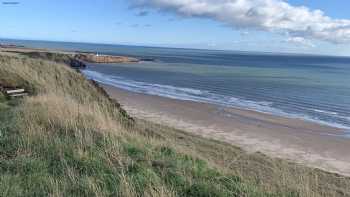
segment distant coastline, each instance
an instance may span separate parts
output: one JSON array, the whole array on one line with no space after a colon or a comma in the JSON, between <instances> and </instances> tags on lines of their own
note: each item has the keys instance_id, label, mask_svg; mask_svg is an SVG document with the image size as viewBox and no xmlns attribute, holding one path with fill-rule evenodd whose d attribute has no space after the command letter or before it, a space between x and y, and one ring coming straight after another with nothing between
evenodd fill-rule
<instances>
[{"instance_id":1,"label":"distant coastline","mask_svg":"<svg viewBox=\"0 0 350 197\"><path fill-rule=\"evenodd\" d=\"M85 42L71 41L60 41L38 40L15 39L14 39L10 38L0 38L0 44L1 42L12 43L21 43L17 45L22 45L34 48L38 48L32 46L37 44L34 43L49 43L64 44L68 44L81 45L79 44L88 45L96 45L109 46L132 47L152 48L165 49L169 49L190 50L217 51L236 53L249 54L256 53L254 54L265 55L269 55L292 56L304 56L325 57L329 57L346 58L350 58L350 56L348 55L333 55L318 53L303 53L291 52L269 51L258 51L236 50L218 49L196 48L173 47L171 46L148 45L135 44L131 44L105 43ZM51 48L49 49L53 50L56 48ZM25 43L32 43L30 44L23 44ZM42 48L47 48L45 47L39 47ZM58 46L56 49L59 48ZM83 52L85 51L80 51Z\"/></svg>"},{"instance_id":2,"label":"distant coastline","mask_svg":"<svg viewBox=\"0 0 350 197\"><path fill-rule=\"evenodd\" d=\"M79 59L79 60L91 63L135 63L140 61L136 58L129 57L123 56L118 56L108 55L87 53L79 53L75 55L75 58Z\"/></svg>"},{"instance_id":3,"label":"distant coastline","mask_svg":"<svg viewBox=\"0 0 350 197\"><path fill-rule=\"evenodd\" d=\"M32 53L30 54L35 56L35 53L40 56L40 53L48 53L63 54L70 55L74 60L82 62L97 63L133 63L141 61L142 60L132 57L125 56L109 55L100 54L96 53L97 54L87 52L79 51L74 51L74 52L62 50L41 49L39 48L29 48L22 45L8 44L1 44L0 42L0 51L5 52L11 52L27 54ZM85 66L80 66L83 67Z\"/></svg>"}]
</instances>

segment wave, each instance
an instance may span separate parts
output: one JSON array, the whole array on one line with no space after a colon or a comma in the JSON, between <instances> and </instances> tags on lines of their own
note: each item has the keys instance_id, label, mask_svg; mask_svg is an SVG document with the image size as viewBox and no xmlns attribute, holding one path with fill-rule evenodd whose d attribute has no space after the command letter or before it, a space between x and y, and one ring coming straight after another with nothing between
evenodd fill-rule
<instances>
[{"instance_id":1,"label":"wave","mask_svg":"<svg viewBox=\"0 0 350 197\"><path fill-rule=\"evenodd\" d=\"M215 94L211 93L208 91L189 88L177 87L168 85L154 84L142 82L131 80L118 76L108 75L93 71L87 70L81 71L89 78L101 83L114 86L135 92L161 96L176 99L194 101L200 102L204 102L216 104L233 107L242 107L250 109L258 110L262 112L267 112L277 110L271 107L272 102L261 102L246 100L238 98Z\"/></svg>"},{"instance_id":2,"label":"wave","mask_svg":"<svg viewBox=\"0 0 350 197\"><path fill-rule=\"evenodd\" d=\"M337 118L342 119L346 121L350 121L350 117L341 115L340 116L338 112L333 112L324 110L316 109L312 109L313 111L328 115L330 115Z\"/></svg>"},{"instance_id":3,"label":"wave","mask_svg":"<svg viewBox=\"0 0 350 197\"><path fill-rule=\"evenodd\" d=\"M332 112L318 109L312 109L313 111L326 114L333 115L338 115L338 113L336 112Z\"/></svg>"},{"instance_id":4,"label":"wave","mask_svg":"<svg viewBox=\"0 0 350 197\"><path fill-rule=\"evenodd\" d=\"M156 84L136 81L113 75L104 74L90 70L82 70L83 74L88 78L104 84L113 86L135 92L166 97L174 99L208 103L215 104L227 107L231 107L247 109L279 116L292 118L296 118L318 123L321 124L348 130L350 133L350 127L339 123L326 121L322 120L317 117L312 117L309 115L303 114L289 113L277 108L273 107L274 102L259 101L255 101L234 97L216 94L204 90L200 90L191 88L177 87L169 85ZM313 109L311 110L319 114L325 114L339 119L338 113L326 111L318 109ZM350 117L341 117L341 119L350 120Z\"/></svg>"}]
</instances>

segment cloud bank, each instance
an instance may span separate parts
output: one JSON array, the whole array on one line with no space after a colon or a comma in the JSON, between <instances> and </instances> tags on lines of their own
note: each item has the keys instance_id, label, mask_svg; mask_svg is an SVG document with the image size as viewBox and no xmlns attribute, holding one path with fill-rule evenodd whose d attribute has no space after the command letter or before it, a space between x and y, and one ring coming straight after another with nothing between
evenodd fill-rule
<instances>
[{"instance_id":1,"label":"cloud bank","mask_svg":"<svg viewBox=\"0 0 350 197\"><path fill-rule=\"evenodd\" d=\"M252 29L286 34L290 37L300 41L303 39L327 41L333 43L350 43L350 20L344 19L334 19L325 15L321 10L312 10L303 6L293 6L282 0L131 0L134 7L146 7L158 9L162 11L170 11L182 16L191 17L203 17L222 22L232 27L240 29Z\"/></svg>"}]
</instances>

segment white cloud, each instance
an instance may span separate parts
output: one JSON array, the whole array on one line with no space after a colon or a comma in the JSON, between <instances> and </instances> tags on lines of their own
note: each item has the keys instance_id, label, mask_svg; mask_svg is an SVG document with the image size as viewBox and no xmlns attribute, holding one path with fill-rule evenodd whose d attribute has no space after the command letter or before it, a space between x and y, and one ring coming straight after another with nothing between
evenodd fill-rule
<instances>
[{"instance_id":1,"label":"white cloud","mask_svg":"<svg viewBox=\"0 0 350 197\"><path fill-rule=\"evenodd\" d=\"M335 43L350 43L350 20L344 19L334 19L327 16L320 10L312 10L303 6L293 6L282 0L131 0L136 7L150 7L164 11L172 11L181 16L194 17L201 17L210 18L222 22L235 28L244 29L251 29L260 30L285 34L286 33L292 37L292 38L314 39Z\"/></svg>"},{"instance_id":2,"label":"white cloud","mask_svg":"<svg viewBox=\"0 0 350 197\"><path fill-rule=\"evenodd\" d=\"M286 42L299 46L311 47L315 47L315 45L310 41L302 37L289 37L286 41Z\"/></svg>"}]
</instances>

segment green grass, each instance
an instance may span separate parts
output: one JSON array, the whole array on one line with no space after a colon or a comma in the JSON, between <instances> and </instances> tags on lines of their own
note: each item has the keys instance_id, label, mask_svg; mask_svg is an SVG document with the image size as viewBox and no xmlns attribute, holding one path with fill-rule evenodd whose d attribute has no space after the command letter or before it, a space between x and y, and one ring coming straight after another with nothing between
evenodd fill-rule
<instances>
[{"instance_id":1,"label":"green grass","mask_svg":"<svg viewBox=\"0 0 350 197\"><path fill-rule=\"evenodd\" d=\"M244 184L238 176L227 176L214 169L209 167L206 161L181 153L167 146L150 144L146 141L139 143L136 136L117 137L112 134L102 134L97 131L85 131L82 136L78 136L74 133L67 133L66 129L57 124L54 133L36 133L29 136L15 125L19 123L16 117L17 109L8 108L1 111L1 139L0 186L1 196L44 196L56 194L60 196L83 196L136 195L140 196L148 194L157 196L162 191L164 195L193 196L239 196L246 193L255 194L254 187ZM48 124L45 120L40 119L37 124ZM122 187L127 184L127 191Z\"/></svg>"},{"instance_id":2,"label":"green grass","mask_svg":"<svg viewBox=\"0 0 350 197\"><path fill-rule=\"evenodd\" d=\"M221 142L194 136L182 131L129 117L117 102L110 99L103 90L85 79L82 75L63 64L24 57L0 56L0 83L25 87L30 90L31 96L20 100L10 100L0 93L0 196L258 196L350 196L350 178L303 166L279 159L272 159L260 153L249 154L237 147Z\"/></svg>"},{"instance_id":3,"label":"green grass","mask_svg":"<svg viewBox=\"0 0 350 197\"><path fill-rule=\"evenodd\" d=\"M65 64L70 65L72 60L73 60L73 55L71 54L56 53L52 52L47 52L34 51L30 52L13 52L23 56L35 59L47 60Z\"/></svg>"}]
</instances>

